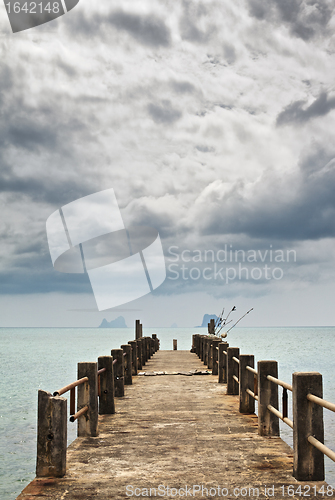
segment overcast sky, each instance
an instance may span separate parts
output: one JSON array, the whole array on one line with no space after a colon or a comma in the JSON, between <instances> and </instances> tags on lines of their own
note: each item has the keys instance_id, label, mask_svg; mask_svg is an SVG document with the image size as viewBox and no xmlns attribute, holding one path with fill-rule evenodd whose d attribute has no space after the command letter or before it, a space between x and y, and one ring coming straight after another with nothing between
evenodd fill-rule
<instances>
[{"instance_id":1,"label":"overcast sky","mask_svg":"<svg viewBox=\"0 0 335 500\"><path fill-rule=\"evenodd\" d=\"M12 35L4 5L0 4L0 209L0 326L94 326L123 314L129 327L137 316L146 326L193 326L201 323L203 315L236 305L239 314L253 306L255 310L242 325L334 325L335 261L334 247L335 227L335 20L332 0L267 0L216 1L134 0L81 0L71 12L47 24ZM62 206L82 196L113 187L126 226L148 225L157 228L161 237L167 265L167 279L155 292L112 311L98 313L87 275L63 274L53 270L44 226L49 215Z\"/></svg>"}]
</instances>

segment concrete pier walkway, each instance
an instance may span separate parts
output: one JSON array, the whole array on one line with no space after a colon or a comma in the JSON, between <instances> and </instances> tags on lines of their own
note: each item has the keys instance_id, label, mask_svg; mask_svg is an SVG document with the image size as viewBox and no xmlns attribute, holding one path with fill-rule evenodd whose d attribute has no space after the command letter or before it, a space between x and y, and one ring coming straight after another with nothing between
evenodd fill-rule
<instances>
[{"instance_id":1,"label":"concrete pier walkway","mask_svg":"<svg viewBox=\"0 0 335 500\"><path fill-rule=\"evenodd\" d=\"M238 413L238 396L226 396L226 386L217 382L217 376L208 375L202 376L164 375L133 377L133 386L125 386L125 397L116 399L116 414L99 417L99 436L95 438L79 438L68 448L67 475L60 479L36 479L26 487L19 496L18 500L100 500L155 497L174 498L185 496L196 498L301 498L307 492L311 498L327 498L327 483L300 483L292 477L293 460L291 448L279 438L264 438L257 435L257 417ZM145 371L186 372L193 369L203 370L204 366L195 354L185 351L159 351L145 364Z\"/></svg>"}]
</instances>

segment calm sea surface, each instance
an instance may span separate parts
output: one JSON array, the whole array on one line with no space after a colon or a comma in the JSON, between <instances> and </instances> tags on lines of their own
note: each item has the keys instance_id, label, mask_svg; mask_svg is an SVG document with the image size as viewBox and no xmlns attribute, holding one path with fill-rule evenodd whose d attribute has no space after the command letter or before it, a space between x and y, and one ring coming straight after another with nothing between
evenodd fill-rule
<instances>
[{"instance_id":1,"label":"calm sea surface","mask_svg":"<svg viewBox=\"0 0 335 500\"><path fill-rule=\"evenodd\" d=\"M134 329L48 328L0 328L0 351L1 355L0 382L0 500L13 500L35 476L36 446L37 390L42 389L52 392L76 379L77 363L83 361L96 361L98 356L109 355L111 349L116 348L134 338ZM227 339L231 347L239 347L242 354L254 354L256 361L263 359L276 359L279 364L279 378L291 383L291 376L294 371L318 371L323 374L324 398L335 403L335 363L334 359L335 347L335 327L305 328L236 328L230 332ZM158 334L161 342L161 349L172 349L172 338L178 339L178 349L191 349L192 333L205 333L205 329L197 328L188 329L144 328L144 335ZM325 444L335 451L335 415L324 409L325 427ZM326 481L335 486L335 466L326 456ZM282 438L292 446L292 432L284 423L281 427ZM69 424L68 433L69 443L76 438L76 424Z\"/></svg>"}]
</instances>

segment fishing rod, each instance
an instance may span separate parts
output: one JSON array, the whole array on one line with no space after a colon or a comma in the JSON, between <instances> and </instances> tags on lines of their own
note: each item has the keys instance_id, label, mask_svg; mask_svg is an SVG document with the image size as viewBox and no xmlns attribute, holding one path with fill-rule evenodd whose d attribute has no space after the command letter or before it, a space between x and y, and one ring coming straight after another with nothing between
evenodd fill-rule
<instances>
[{"instance_id":1,"label":"fishing rod","mask_svg":"<svg viewBox=\"0 0 335 500\"><path fill-rule=\"evenodd\" d=\"M236 310L236 308L234 305L233 307L230 311L227 316L223 321L223 323L221 322L219 326L220 326L219 330L214 333L219 333L222 329L225 326L231 322L233 320L230 320L227 324L227 321L231 313L232 312Z\"/></svg>"},{"instance_id":2,"label":"fishing rod","mask_svg":"<svg viewBox=\"0 0 335 500\"><path fill-rule=\"evenodd\" d=\"M223 314L224 314L224 308L225 310L224 306L220 315L217 319L215 323L215 329L220 326L221 326Z\"/></svg>"},{"instance_id":3,"label":"fishing rod","mask_svg":"<svg viewBox=\"0 0 335 500\"><path fill-rule=\"evenodd\" d=\"M226 322L229 317L231 313L231 312L236 311L236 306L233 306L233 307L227 316L227 318L225 320L225 325L226 323Z\"/></svg>"},{"instance_id":4,"label":"fishing rod","mask_svg":"<svg viewBox=\"0 0 335 500\"><path fill-rule=\"evenodd\" d=\"M252 308L244 314L230 329L228 329L226 333L227 333L233 328L248 314L254 309Z\"/></svg>"}]
</instances>

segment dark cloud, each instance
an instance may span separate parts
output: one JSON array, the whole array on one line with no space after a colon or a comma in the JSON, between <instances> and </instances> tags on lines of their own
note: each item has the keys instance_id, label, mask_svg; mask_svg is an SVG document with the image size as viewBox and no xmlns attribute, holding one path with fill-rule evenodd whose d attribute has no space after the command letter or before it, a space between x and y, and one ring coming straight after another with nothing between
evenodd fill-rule
<instances>
[{"instance_id":1,"label":"dark cloud","mask_svg":"<svg viewBox=\"0 0 335 500\"><path fill-rule=\"evenodd\" d=\"M196 148L199 151L205 153L211 153L215 152L215 148L214 147L210 147L205 145L197 145Z\"/></svg>"},{"instance_id":2,"label":"dark cloud","mask_svg":"<svg viewBox=\"0 0 335 500\"><path fill-rule=\"evenodd\" d=\"M327 92L321 92L319 96L313 103L306 107L306 101L301 100L294 102L289 105L278 115L277 120L277 125L284 125L292 123L304 123L315 117L323 116L327 114L335 108L335 97L329 98Z\"/></svg>"},{"instance_id":3,"label":"dark cloud","mask_svg":"<svg viewBox=\"0 0 335 500\"><path fill-rule=\"evenodd\" d=\"M50 270L41 267L41 260L40 256L34 267L32 262L25 269L22 264L20 269L0 271L0 280L1 284L0 291L1 294L26 294L59 292L65 293L92 294L92 289L87 274L68 274L55 272L50 261Z\"/></svg>"},{"instance_id":4,"label":"dark cloud","mask_svg":"<svg viewBox=\"0 0 335 500\"><path fill-rule=\"evenodd\" d=\"M272 22L276 24L286 24L292 34L305 40L308 40L317 35L322 34L332 17L333 11L332 3L327 0L270 0L266 2L259 0L248 0L250 14L254 17L260 20L264 20Z\"/></svg>"},{"instance_id":5,"label":"dark cloud","mask_svg":"<svg viewBox=\"0 0 335 500\"><path fill-rule=\"evenodd\" d=\"M231 45L226 45L228 44L224 45L223 50L224 57L228 64L232 64L236 61L237 55L236 57L236 52L235 48Z\"/></svg>"},{"instance_id":6,"label":"dark cloud","mask_svg":"<svg viewBox=\"0 0 335 500\"><path fill-rule=\"evenodd\" d=\"M76 16L66 16L71 18L66 20L66 26L71 35L79 35L87 37L99 37L99 39L106 39L107 30L114 29L128 33L133 38L142 45L153 47L169 47L171 43L171 35L169 29L162 19L154 15L143 15L128 13L119 9L112 12L104 16L97 12L90 16L86 16L83 11L78 11Z\"/></svg>"},{"instance_id":7,"label":"dark cloud","mask_svg":"<svg viewBox=\"0 0 335 500\"><path fill-rule=\"evenodd\" d=\"M182 114L181 112L173 107L171 102L167 100L163 100L160 104L156 104L152 103L148 105L148 111L153 120L157 123L162 124L171 124L175 122L181 118Z\"/></svg>"},{"instance_id":8,"label":"dark cloud","mask_svg":"<svg viewBox=\"0 0 335 500\"><path fill-rule=\"evenodd\" d=\"M155 47L168 47L171 43L170 31L161 19L153 15L140 15L132 14L121 11L116 11L108 16L107 21L117 29L127 32L138 41L144 45Z\"/></svg>"},{"instance_id":9,"label":"dark cloud","mask_svg":"<svg viewBox=\"0 0 335 500\"><path fill-rule=\"evenodd\" d=\"M1 169L0 178L0 187L2 193L14 193L23 197L28 197L36 203L44 202L56 206L65 204L83 196L90 194L92 191L92 185L87 181L81 179L73 180L69 180L65 183L60 179L54 177L45 176L38 178L21 175Z\"/></svg>"},{"instance_id":10,"label":"dark cloud","mask_svg":"<svg viewBox=\"0 0 335 500\"><path fill-rule=\"evenodd\" d=\"M246 197L244 183L240 182L234 185L225 196L223 201L215 201L215 192L210 200L213 207L206 216L206 221L203 227L203 234L244 234L254 238L290 240L317 240L323 238L331 238L335 236L335 199L334 195L335 175L335 158L329 162L321 169L317 169L315 165L318 150L314 150L301 161L299 175L289 174L283 179L275 175L265 174L263 178L253 186L251 191ZM310 167L313 162L314 168Z\"/></svg>"},{"instance_id":11,"label":"dark cloud","mask_svg":"<svg viewBox=\"0 0 335 500\"><path fill-rule=\"evenodd\" d=\"M200 3L195 4L184 0L183 5L183 14L180 20L179 25L180 32L183 39L191 42L200 43L206 43L214 31L214 27L212 25L208 26L205 30L199 28L197 25L200 19L205 18L208 14L208 8L204 4Z\"/></svg>"},{"instance_id":12,"label":"dark cloud","mask_svg":"<svg viewBox=\"0 0 335 500\"><path fill-rule=\"evenodd\" d=\"M191 94L195 92L197 90L195 86L189 82L185 81L171 81L170 84L173 90L178 93L181 94Z\"/></svg>"}]
</instances>

